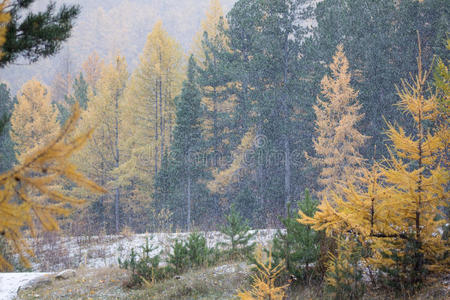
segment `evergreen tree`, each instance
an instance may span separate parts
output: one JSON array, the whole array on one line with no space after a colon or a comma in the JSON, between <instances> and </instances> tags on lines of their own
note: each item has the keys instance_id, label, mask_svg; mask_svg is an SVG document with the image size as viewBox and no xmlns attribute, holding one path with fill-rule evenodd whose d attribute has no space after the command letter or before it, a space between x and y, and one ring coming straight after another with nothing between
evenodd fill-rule
<instances>
[{"instance_id":1,"label":"evergreen tree","mask_svg":"<svg viewBox=\"0 0 450 300\"><path fill-rule=\"evenodd\" d=\"M0 84L0 172L5 171L10 168L15 161L14 149L13 148L13 143L11 139L10 134L11 127L9 123L10 116L13 110L14 104L13 99L10 94L10 91L6 84Z\"/></svg>"},{"instance_id":2,"label":"evergreen tree","mask_svg":"<svg viewBox=\"0 0 450 300\"><path fill-rule=\"evenodd\" d=\"M434 55L439 55L444 59L448 57L443 41L449 26L449 9L445 0L360 1L346 0L325 0L317 3L314 13L317 25L311 38L306 41L303 49L305 74L309 74L308 79L308 87L303 94L313 98L319 93L321 80L327 71L323 63L329 61L337 45L343 44L353 75L352 86L359 91L359 101L362 106L361 112L366 116L357 129L371 137L362 150L363 157L372 158L376 144L376 159L390 155L384 146L383 130L386 126L384 119L395 121L407 130L412 130L412 124L406 116L400 113L395 104L397 100L395 87L401 84L401 78L406 78L413 72L416 64L417 50L415 46L418 30L424 40L423 63L426 68L430 67Z\"/></svg>"},{"instance_id":3,"label":"evergreen tree","mask_svg":"<svg viewBox=\"0 0 450 300\"><path fill-rule=\"evenodd\" d=\"M88 101L88 89L89 87L82 73L80 73L79 76L74 79L74 82L72 87L73 91L72 95L67 95L64 102L57 102L57 107L59 111L59 119L62 124L70 117L70 108L77 102L82 110L86 110Z\"/></svg>"},{"instance_id":4,"label":"evergreen tree","mask_svg":"<svg viewBox=\"0 0 450 300\"><path fill-rule=\"evenodd\" d=\"M226 236L227 242L222 244L232 247L229 249L231 257L235 257L240 254L247 255L254 249L255 243L250 243L250 240L255 236L256 232L250 233L251 228L248 224L247 220L244 220L240 214L235 209L234 205L231 205L229 214L225 217L226 221L226 225L220 228L220 232Z\"/></svg>"},{"instance_id":5,"label":"evergreen tree","mask_svg":"<svg viewBox=\"0 0 450 300\"><path fill-rule=\"evenodd\" d=\"M0 59L0 68L16 61L19 57L23 57L31 62L35 62L41 57L47 57L56 53L60 48L62 43L68 39L76 18L80 12L79 6L74 6L62 5L57 12L55 3L50 3L44 12L31 12L30 7L36 0L13 0L11 1L2 1L2 4L9 3L2 10L10 14L10 20L7 25L5 41L3 45L3 55ZM24 16L25 10L29 12Z\"/></svg>"},{"instance_id":6,"label":"evergreen tree","mask_svg":"<svg viewBox=\"0 0 450 300\"><path fill-rule=\"evenodd\" d=\"M199 201L204 195L200 194L203 185L199 180L205 177L204 165L195 158L201 157L203 145L201 125L200 121L201 115L201 95L196 83L195 62L193 56L190 56L187 74L187 78L184 82L181 94L175 101L177 110L176 113L176 122L173 135L172 153L175 166L175 175L180 178L179 194L184 201L184 205L177 204L185 213L182 214L186 221L185 222L186 229L190 232L192 224L192 210L194 206L193 199Z\"/></svg>"},{"instance_id":7,"label":"evergreen tree","mask_svg":"<svg viewBox=\"0 0 450 300\"><path fill-rule=\"evenodd\" d=\"M276 264L284 260L286 271L300 279L307 280L311 278L313 274L313 265L317 262L319 253L318 238L318 234L309 226L298 223L297 218L293 215L289 205L288 216L281 221L285 228L285 232L278 231L273 241L272 251L272 255ZM308 190L305 190L303 199L298 202L298 208L308 216L313 216L316 210L318 200L313 200Z\"/></svg>"}]
</instances>

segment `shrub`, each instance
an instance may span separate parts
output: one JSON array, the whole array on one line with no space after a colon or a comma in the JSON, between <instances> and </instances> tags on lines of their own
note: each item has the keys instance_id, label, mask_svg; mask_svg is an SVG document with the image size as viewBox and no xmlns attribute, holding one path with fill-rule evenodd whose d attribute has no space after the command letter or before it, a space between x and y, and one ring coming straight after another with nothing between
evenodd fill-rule
<instances>
[{"instance_id":1,"label":"shrub","mask_svg":"<svg viewBox=\"0 0 450 300\"><path fill-rule=\"evenodd\" d=\"M154 255L152 258L151 254L157 247L150 246L148 237L146 241L145 245L141 246L142 251L142 255L140 257L134 250L132 247L129 257L123 261L119 258L118 260L120 268L126 269L132 271L131 278L129 283L129 287L140 286L145 282L153 282L162 279L166 277L166 273L165 269L159 267L160 261L160 254Z\"/></svg>"},{"instance_id":2,"label":"shrub","mask_svg":"<svg viewBox=\"0 0 450 300\"><path fill-rule=\"evenodd\" d=\"M229 253L230 257L235 258L239 256L247 256L253 251L254 247L254 243L249 244L249 241L254 237L256 233L250 233L251 228L248 224L247 220L244 220L239 213L235 209L234 205L231 205L230 212L226 217L227 225L220 228L220 232L225 235L227 241L218 244L220 245L229 247Z\"/></svg>"},{"instance_id":3,"label":"shrub","mask_svg":"<svg viewBox=\"0 0 450 300\"><path fill-rule=\"evenodd\" d=\"M314 275L314 269L313 265L317 262L319 256L318 233L309 226L298 223L297 218L292 214L290 204L288 204L288 214L286 218L282 218L281 221L286 229L286 232L278 231L273 241L273 257L276 264L285 261L286 271L300 279L306 280L310 278ZM307 216L313 216L317 208L318 202L312 199L308 190L305 190L304 199L298 203L298 208L304 212Z\"/></svg>"},{"instance_id":4,"label":"shrub","mask_svg":"<svg viewBox=\"0 0 450 300\"><path fill-rule=\"evenodd\" d=\"M242 300L257 300L262 299L281 300L285 298L285 291L288 285L276 286L276 282L281 273L285 269L283 260L278 264L274 264L271 250L268 254L267 259L263 259L263 253L261 247L258 247L255 252L254 260L256 265L257 274L253 276L252 290L239 292L237 296Z\"/></svg>"},{"instance_id":5,"label":"shrub","mask_svg":"<svg viewBox=\"0 0 450 300\"><path fill-rule=\"evenodd\" d=\"M361 299L364 294L364 285L362 281L362 270L359 264L362 257L362 249L358 242L351 237L347 236L346 238L342 237L337 239L337 255L330 254L330 258L327 264L326 283L326 293L330 298L339 300L356 299Z\"/></svg>"}]
</instances>

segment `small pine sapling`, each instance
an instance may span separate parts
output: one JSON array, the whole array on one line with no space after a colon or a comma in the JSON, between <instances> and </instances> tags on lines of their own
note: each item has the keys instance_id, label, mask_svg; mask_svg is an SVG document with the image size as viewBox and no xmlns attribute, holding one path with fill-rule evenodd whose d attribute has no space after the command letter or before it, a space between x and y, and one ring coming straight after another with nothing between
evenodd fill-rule
<instances>
[{"instance_id":1,"label":"small pine sapling","mask_svg":"<svg viewBox=\"0 0 450 300\"><path fill-rule=\"evenodd\" d=\"M253 248L254 250L255 243L250 243L250 240L255 236L256 232L250 232L251 228L248 224L247 220L244 220L240 214L235 209L234 205L231 205L230 212L226 217L227 225L220 228L220 232L225 235L227 241L219 244L221 245L230 247L229 251L230 257L235 258L241 255L245 256L252 252Z\"/></svg>"},{"instance_id":2,"label":"small pine sapling","mask_svg":"<svg viewBox=\"0 0 450 300\"><path fill-rule=\"evenodd\" d=\"M190 234L186 243L190 265L193 267L203 266L208 261L208 257L211 251L207 246L207 242L205 237L196 232Z\"/></svg>"},{"instance_id":3,"label":"small pine sapling","mask_svg":"<svg viewBox=\"0 0 450 300\"><path fill-rule=\"evenodd\" d=\"M169 254L168 262L169 264L169 268L176 274L180 274L184 272L186 268L189 264L189 261L188 250L184 242L180 240L175 240L175 242L172 248L172 253Z\"/></svg>"},{"instance_id":4,"label":"small pine sapling","mask_svg":"<svg viewBox=\"0 0 450 300\"><path fill-rule=\"evenodd\" d=\"M362 270L359 264L362 257L362 249L358 243L351 237L341 237L337 239L337 255L330 254L330 258L327 263L326 284L326 293L333 299L361 299L364 294L364 285L362 281Z\"/></svg>"},{"instance_id":5,"label":"small pine sapling","mask_svg":"<svg viewBox=\"0 0 450 300\"><path fill-rule=\"evenodd\" d=\"M317 260L319 255L318 238L318 233L309 226L298 223L296 216L292 214L291 205L288 203L288 216L280 220L286 229L283 233L280 229L277 233L273 241L273 257L276 264L285 260L286 271L300 279L306 280L311 278L313 274L313 265ZM311 198L308 188L304 193L304 199L298 203L298 208L307 215L313 217L319 202Z\"/></svg>"},{"instance_id":6,"label":"small pine sapling","mask_svg":"<svg viewBox=\"0 0 450 300\"><path fill-rule=\"evenodd\" d=\"M129 270L132 272L131 279L129 285L131 287L136 286L140 286L144 283L153 282L157 280L163 279L166 275L163 269L159 267L160 261L160 253L153 256L150 255L158 247L150 246L148 237L146 239L146 243L140 247L142 250L142 254L140 257L134 250L134 248L132 248L128 259L125 259L123 262L119 257L118 261L121 268Z\"/></svg>"}]
</instances>

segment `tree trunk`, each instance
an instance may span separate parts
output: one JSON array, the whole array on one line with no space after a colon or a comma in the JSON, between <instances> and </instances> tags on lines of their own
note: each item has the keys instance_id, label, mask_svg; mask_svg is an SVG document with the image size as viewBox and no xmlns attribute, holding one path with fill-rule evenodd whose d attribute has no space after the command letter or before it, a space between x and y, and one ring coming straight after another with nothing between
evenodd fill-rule
<instances>
[{"instance_id":1,"label":"tree trunk","mask_svg":"<svg viewBox=\"0 0 450 300\"><path fill-rule=\"evenodd\" d=\"M191 176L189 171L188 170L187 183L187 210L187 231L190 232L191 230Z\"/></svg>"}]
</instances>

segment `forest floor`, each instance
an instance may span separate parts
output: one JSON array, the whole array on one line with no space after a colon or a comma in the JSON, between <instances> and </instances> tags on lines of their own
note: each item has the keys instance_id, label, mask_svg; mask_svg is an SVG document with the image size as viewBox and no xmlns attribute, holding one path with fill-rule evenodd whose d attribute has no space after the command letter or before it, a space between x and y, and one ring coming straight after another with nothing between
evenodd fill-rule
<instances>
[{"instance_id":1,"label":"forest floor","mask_svg":"<svg viewBox=\"0 0 450 300\"><path fill-rule=\"evenodd\" d=\"M130 289L125 286L130 274L126 271L115 267L94 269L90 268L81 268L76 271L76 276L62 280L52 278L50 283L34 288L24 289L18 292L17 300L45 299L125 299L129 300L148 299L178 299L182 300L193 299L236 299L237 291L250 288L251 276L251 268L244 262L236 262L215 267L193 270L182 275L171 278L140 289ZM413 296L406 295L399 297L385 290L378 289L368 289L363 300L398 300L402 299L429 300L435 300L450 299L450 281L447 276L427 285L417 294ZM288 291L288 300L324 299L322 293L323 288L318 286L304 286L299 285L291 287Z\"/></svg>"},{"instance_id":2,"label":"forest floor","mask_svg":"<svg viewBox=\"0 0 450 300\"><path fill-rule=\"evenodd\" d=\"M233 299L239 289L248 288L250 281L250 267L245 263L232 263L211 268L194 270L188 272L182 275L156 283L151 286L138 289L130 289L125 286L129 275L127 271L115 267L94 269L80 268L74 277L63 280L52 279L51 283L37 287L19 291L17 299L29 300L34 299L145 299Z\"/></svg>"}]
</instances>

